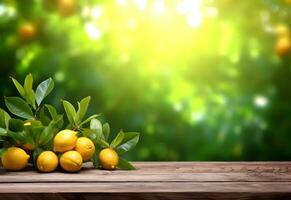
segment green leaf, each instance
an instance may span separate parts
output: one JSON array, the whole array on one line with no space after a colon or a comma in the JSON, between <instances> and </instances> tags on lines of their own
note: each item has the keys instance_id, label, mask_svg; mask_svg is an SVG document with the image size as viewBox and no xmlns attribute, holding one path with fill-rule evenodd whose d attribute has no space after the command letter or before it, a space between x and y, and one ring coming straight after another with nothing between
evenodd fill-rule
<instances>
[{"instance_id":1,"label":"green leaf","mask_svg":"<svg viewBox=\"0 0 291 200\"><path fill-rule=\"evenodd\" d=\"M94 168L97 168L95 169L99 168L99 158L98 160L99 153L101 149L101 148L96 147L94 154L91 160L92 160Z\"/></svg>"},{"instance_id":2,"label":"green leaf","mask_svg":"<svg viewBox=\"0 0 291 200\"><path fill-rule=\"evenodd\" d=\"M25 92L23 87L17 80L12 77L10 77L12 80L14 84L20 95L24 98L25 98Z\"/></svg>"},{"instance_id":3,"label":"green leaf","mask_svg":"<svg viewBox=\"0 0 291 200\"><path fill-rule=\"evenodd\" d=\"M24 134L24 139L22 140L20 140L22 144L30 144L34 147L37 146L35 141L32 135L28 134L30 135Z\"/></svg>"},{"instance_id":4,"label":"green leaf","mask_svg":"<svg viewBox=\"0 0 291 200\"><path fill-rule=\"evenodd\" d=\"M32 156L34 165L36 166L36 162L38 157L43 151L43 149L38 147L38 148L35 149Z\"/></svg>"},{"instance_id":5,"label":"green leaf","mask_svg":"<svg viewBox=\"0 0 291 200\"><path fill-rule=\"evenodd\" d=\"M110 148L109 142L108 144L105 140L104 140L100 138L95 138L93 141L95 145L95 146L99 147L98 146L102 148Z\"/></svg>"},{"instance_id":6,"label":"green leaf","mask_svg":"<svg viewBox=\"0 0 291 200\"><path fill-rule=\"evenodd\" d=\"M25 101L18 97L5 97L5 103L9 111L15 115L20 117L22 118L29 119L33 119L33 115L32 111L29 106Z\"/></svg>"},{"instance_id":7,"label":"green leaf","mask_svg":"<svg viewBox=\"0 0 291 200\"><path fill-rule=\"evenodd\" d=\"M124 133L124 136L123 143L116 148L116 149L118 153L118 154L122 154L130 150L134 147L135 147L139 140L139 136L140 134L136 132L128 132Z\"/></svg>"},{"instance_id":8,"label":"green leaf","mask_svg":"<svg viewBox=\"0 0 291 200\"><path fill-rule=\"evenodd\" d=\"M16 132L20 132L23 131L24 128L23 121L19 119L15 119L11 118L9 121L9 130Z\"/></svg>"},{"instance_id":9,"label":"green leaf","mask_svg":"<svg viewBox=\"0 0 291 200\"><path fill-rule=\"evenodd\" d=\"M0 109L0 127L4 128L8 128L9 120L11 118L7 112L2 109Z\"/></svg>"},{"instance_id":10,"label":"green leaf","mask_svg":"<svg viewBox=\"0 0 291 200\"><path fill-rule=\"evenodd\" d=\"M24 84L24 89L25 91L30 90L32 89L33 83L33 78L32 74L28 74L25 79Z\"/></svg>"},{"instance_id":11,"label":"green leaf","mask_svg":"<svg viewBox=\"0 0 291 200\"><path fill-rule=\"evenodd\" d=\"M121 130L120 130L116 137L114 139L111 143L110 146L113 148L117 147L122 142L124 138L124 132Z\"/></svg>"},{"instance_id":12,"label":"green leaf","mask_svg":"<svg viewBox=\"0 0 291 200\"><path fill-rule=\"evenodd\" d=\"M46 115L45 111L45 107L41 107L40 111L39 112L39 117L42 124L46 126L50 123L51 119Z\"/></svg>"},{"instance_id":13,"label":"green leaf","mask_svg":"<svg viewBox=\"0 0 291 200\"><path fill-rule=\"evenodd\" d=\"M82 129L82 132L81 130L82 135L91 139L91 140L95 140L97 138L102 138L101 134L97 132L94 130L89 129L85 128L86 129Z\"/></svg>"},{"instance_id":14,"label":"green leaf","mask_svg":"<svg viewBox=\"0 0 291 200\"><path fill-rule=\"evenodd\" d=\"M102 128L104 137L106 141L108 140L110 133L110 127L108 123L104 123L106 124L103 124Z\"/></svg>"},{"instance_id":15,"label":"green leaf","mask_svg":"<svg viewBox=\"0 0 291 200\"><path fill-rule=\"evenodd\" d=\"M38 142L42 132L44 131L45 127L43 126L32 126L31 129L31 133L33 140L36 144L38 147Z\"/></svg>"},{"instance_id":16,"label":"green leaf","mask_svg":"<svg viewBox=\"0 0 291 200\"><path fill-rule=\"evenodd\" d=\"M106 148L104 147L108 148L110 147L109 143L104 140L102 132L96 130L88 129L82 129L82 132L81 132L83 136L90 138L94 143L97 149L98 147L102 148Z\"/></svg>"},{"instance_id":17,"label":"green leaf","mask_svg":"<svg viewBox=\"0 0 291 200\"><path fill-rule=\"evenodd\" d=\"M45 104L45 106L48 110L50 114L52 119L57 119L55 118L59 115L58 114L56 110L55 107L51 106L53 105Z\"/></svg>"},{"instance_id":18,"label":"green leaf","mask_svg":"<svg viewBox=\"0 0 291 200\"><path fill-rule=\"evenodd\" d=\"M128 170L135 170L136 168L126 160L122 158L119 158L118 167L119 169Z\"/></svg>"},{"instance_id":19,"label":"green leaf","mask_svg":"<svg viewBox=\"0 0 291 200\"><path fill-rule=\"evenodd\" d=\"M38 106L39 106L45 97L52 91L54 87L54 83L52 79L50 78L42 82L37 86L36 93L36 101Z\"/></svg>"},{"instance_id":20,"label":"green leaf","mask_svg":"<svg viewBox=\"0 0 291 200\"><path fill-rule=\"evenodd\" d=\"M23 142L26 141L26 137L23 131L21 132L16 132L8 130L7 133L7 135L13 139L13 140L21 143L25 143Z\"/></svg>"},{"instance_id":21,"label":"green leaf","mask_svg":"<svg viewBox=\"0 0 291 200\"><path fill-rule=\"evenodd\" d=\"M35 102L35 95L33 90L29 90L31 91L26 91L26 99L29 104L35 109L36 109Z\"/></svg>"},{"instance_id":22,"label":"green leaf","mask_svg":"<svg viewBox=\"0 0 291 200\"><path fill-rule=\"evenodd\" d=\"M101 139L105 140L104 136L103 135L102 129L102 125L100 121L97 119L92 119L90 122L90 129L93 130L98 133L101 137Z\"/></svg>"},{"instance_id":23,"label":"green leaf","mask_svg":"<svg viewBox=\"0 0 291 200\"><path fill-rule=\"evenodd\" d=\"M90 122L90 127L93 131L94 130L102 131L102 126L101 122L97 119L92 119Z\"/></svg>"},{"instance_id":24,"label":"green leaf","mask_svg":"<svg viewBox=\"0 0 291 200\"><path fill-rule=\"evenodd\" d=\"M89 96L85 98L80 101L80 104L78 101L78 108L79 106L77 113L77 120L76 118L77 123L81 122L83 119L87 111L88 107L91 97Z\"/></svg>"},{"instance_id":25,"label":"green leaf","mask_svg":"<svg viewBox=\"0 0 291 200\"><path fill-rule=\"evenodd\" d=\"M79 124L81 126L91 121L91 120L100 116L100 114L95 114L89 117L85 120Z\"/></svg>"},{"instance_id":26,"label":"green leaf","mask_svg":"<svg viewBox=\"0 0 291 200\"><path fill-rule=\"evenodd\" d=\"M7 150L9 148L0 148L0 159L2 157Z\"/></svg>"},{"instance_id":27,"label":"green leaf","mask_svg":"<svg viewBox=\"0 0 291 200\"><path fill-rule=\"evenodd\" d=\"M98 154L94 154L92 158L92 162L95 169L96 167L96 170L99 166L99 163Z\"/></svg>"},{"instance_id":28,"label":"green leaf","mask_svg":"<svg viewBox=\"0 0 291 200\"><path fill-rule=\"evenodd\" d=\"M7 136L7 130L3 128L0 128L0 136Z\"/></svg>"},{"instance_id":29,"label":"green leaf","mask_svg":"<svg viewBox=\"0 0 291 200\"><path fill-rule=\"evenodd\" d=\"M32 88L33 84L33 78L32 74L28 74L25 79L24 84L25 98L28 103L34 108L35 108L35 96L34 92Z\"/></svg>"},{"instance_id":30,"label":"green leaf","mask_svg":"<svg viewBox=\"0 0 291 200\"><path fill-rule=\"evenodd\" d=\"M75 124L76 112L76 111L72 104L67 101L63 100L63 105L68 119L70 124L72 125Z\"/></svg>"},{"instance_id":31,"label":"green leaf","mask_svg":"<svg viewBox=\"0 0 291 200\"><path fill-rule=\"evenodd\" d=\"M64 121L63 119L63 115L59 115L53 120L56 122L56 126L58 129L62 129Z\"/></svg>"},{"instance_id":32,"label":"green leaf","mask_svg":"<svg viewBox=\"0 0 291 200\"><path fill-rule=\"evenodd\" d=\"M38 143L41 145L45 145L50 142L53 138L55 134L58 130L57 126L56 128L56 123L52 121L48 126L44 128L40 135L38 139Z\"/></svg>"}]
</instances>

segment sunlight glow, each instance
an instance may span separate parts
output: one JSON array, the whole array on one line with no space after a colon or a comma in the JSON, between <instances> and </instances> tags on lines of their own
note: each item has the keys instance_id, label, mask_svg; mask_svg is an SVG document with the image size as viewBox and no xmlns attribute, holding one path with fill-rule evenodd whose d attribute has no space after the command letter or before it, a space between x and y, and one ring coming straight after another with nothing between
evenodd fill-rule
<instances>
[{"instance_id":1,"label":"sunlight glow","mask_svg":"<svg viewBox=\"0 0 291 200\"><path fill-rule=\"evenodd\" d=\"M4 4L0 4L0 16L14 17L16 14L16 10L15 8L11 6L7 6Z\"/></svg>"},{"instance_id":2,"label":"sunlight glow","mask_svg":"<svg viewBox=\"0 0 291 200\"><path fill-rule=\"evenodd\" d=\"M202 22L202 16L201 12L197 11L195 12L193 12L188 15L187 18L188 25L193 28L196 28L200 27L200 26Z\"/></svg>"},{"instance_id":3,"label":"sunlight glow","mask_svg":"<svg viewBox=\"0 0 291 200\"><path fill-rule=\"evenodd\" d=\"M201 1L199 0L184 0L182 1L176 5L176 10L178 14L182 15L186 15L188 25L192 28L197 28L201 25L202 21L202 15L200 7ZM207 14L212 17L217 15L218 12L216 8L212 7L207 9Z\"/></svg>"},{"instance_id":4,"label":"sunlight glow","mask_svg":"<svg viewBox=\"0 0 291 200\"><path fill-rule=\"evenodd\" d=\"M4 5L0 4L0 16L5 14L6 9Z\"/></svg>"},{"instance_id":5,"label":"sunlight glow","mask_svg":"<svg viewBox=\"0 0 291 200\"><path fill-rule=\"evenodd\" d=\"M125 5L126 1L124 0L117 0L117 4L121 6Z\"/></svg>"},{"instance_id":6,"label":"sunlight glow","mask_svg":"<svg viewBox=\"0 0 291 200\"><path fill-rule=\"evenodd\" d=\"M182 0L181 2L177 4L176 9L179 14L185 14L189 13L188 14L192 12L192 11L196 11L200 8L201 0Z\"/></svg>"},{"instance_id":7,"label":"sunlight glow","mask_svg":"<svg viewBox=\"0 0 291 200\"><path fill-rule=\"evenodd\" d=\"M186 4L182 2L180 2L176 7L176 9L178 13L179 14L183 14L187 13L187 11L188 9Z\"/></svg>"},{"instance_id":8,"label":"sunlight glow","mask_svg":"<svg viewBox=\"0 0 291 200\"><path fill-rule=\"evenodd\" d=\"M136 29L137 25L137 23L135 19L129 19L128 21L128 25L129 29L134 30Z\"/></svg>"},{"instance_id":9,"label":"sunlight glow","mask_svg":"<svg viewBox=\"0 0 291 200\"><path fill-rule=\"evenodd\" d=\"M85 26L86 31L89 37L94 40L99 39L102 35L101 31L92 23L88 22L90 23L86 23Z\"/></svg>"},{"instance_id":10,"label":"sunlight glow","mask_svg":"<svg viewBox=\"0 0 291 200\"><path fill-rule=\"evenodd\" d=\"M207 7L206 14L208 17L217 17L218 15L218 9L215 7L209 7L208 9Z\"/></svg>"},{"instance_id":11,"label":"sunlight glow","mask_svg":"<svg viewBox=\"0 0 291 200\"><path fill-rule=\"evenodd\" d=\"M90 14L90 7L89 6L85 6L82 8L81 15L84 17L88 17Z\"/></svg>"},{"instance_id":12,"label":"sunlight glow","mask_svg":"<svg viewBox=\"0 0 291 200\"><path fill-rule=\"evenodd\" d=\"M146 8L147 4L147 0L135 0L136 6L137 4L138 9L143 10Z\"/></svg>"},{"instance_id":13,"label":"sunlight glow","mask_svg":"<svg viewBox=\"0 0 291 200\"><path fill-rule=\"evenodd\" d=\"M191 118L192 122L199 122L203 120L204 118L204 114L202 112L198 111L195 111L191 113Z\"/></svg>"},{"instance_id":14,"label":"sunlight glow","mask_svg":"<svg viewBox=\"0 0 291 200\"><path fill-rule=\"evenodd\" d=\"M181 102L176 102L176 104L175 102L173 106L175 111L178 112L182 111L183 107Z\"/></svg>"},{"instance_id":15,"label":"sunlight glow","mask_svg":"<svg viewBox=\"0 0 291 200\"><path fill-rule=\"evenodd\" d=\"M216 41L216 37L209 37L209 31L217 31L213 34L221 34L217 30L217 27L212 25L213 20L217 20L218 10L215 6L204 5L201 0L181 0L177 1L159 0L135 0L131 1L123 0L117 0L115 9L110 13L110 5L106 6L102 5L102 11L98 10L96 16L100 16L98 22L93 20L96 23L89 23L86 27L89 37L93 38L97 38L107 34L107 26L110 33L112 33L113 41L112 45L116 48L116 54L121 65L125 67L130 65L134 60L143 59L136 68L137 73L151 82L150 87L151 91L159 93L164 84L168 84L167 93L167 100L174 112L180 115L190 124L194 124L206 119L206 101L205 96L198 91L193 91L192 82L201 72L198 70L199 66L192 66L193 70L189 75L189 79L183 79L185 68L192 58L202 55L206 52L218 53L216 47L220 47L220 41ZM225 106L228 100L223 96L217 95L217 106ZM234 54L230 46L225 46L226 50L225 55L229 56ZM233 45L232 40L234 34L226 34L228 44ZM205 24L206 29L201 28L204 18L214 18L210 20L205 20ZM219 30L224 29L224 26L217 24L220 28ZM137 56L135 52L143 52ZM206 42L215 45L205 45ZM207 74L212 77L210 70ZM180 63L176 62L179 57Z\"/></svg>"},{"instance_id":16,"label":"sunlight glow","mask_svg":"<svg viewBox=\"0 0 291 200\"><path fill-rule=\"evenodd\" d=\"M93 10L91 12L93 13L91 14L93 19L95 19L99 18L102 14L102 10L100 6L97 6L91 9Z\"/></svg>"},{"instance_id":17,"label":"sunlight glow","mask_svg":"<svg viewBox=\"0 0 291 200\"><path fill-rule=\"evenodd\" d=\"M268 99L264 96L259 96L261 95L257 96L254 98L254 102L256 106L261 107L266 107L268 104Z\"/></svg>"},{"instance_id":18,"label":"sunlight glow","mask_svg":"<svg viewBox=\"0 0 291 200\"><path fill-rule=\"evenodd\" d=\"M155 12L159 15L163 14L163 13L165 9L164 1L162 0L155 0L154 4L154 8Z\"/></svg>"}]
</instances>

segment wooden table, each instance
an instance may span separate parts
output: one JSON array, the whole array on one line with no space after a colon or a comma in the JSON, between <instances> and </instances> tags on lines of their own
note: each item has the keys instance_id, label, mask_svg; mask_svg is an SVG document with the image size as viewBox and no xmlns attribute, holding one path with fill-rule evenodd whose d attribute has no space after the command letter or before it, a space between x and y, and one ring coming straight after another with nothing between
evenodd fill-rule
<instances>
[{"instance_id":1,"label":"wooden table","mask_svg":"<svg viewBox=\"0 0 291 200\"><path fill-rule=\"evenodd\" d=\"M6 172L0 169L0 199L6 200L13 199L42 199L108 199L109 196L113 199L173 199L291 199L291 162L135 162L134 165L139 169L135 171L108 171L92 169L90 164L84 167L85 169L78 173L67 173L57 172L46 174L30 170L19 172Z\"/></svg>"}]
</instances>

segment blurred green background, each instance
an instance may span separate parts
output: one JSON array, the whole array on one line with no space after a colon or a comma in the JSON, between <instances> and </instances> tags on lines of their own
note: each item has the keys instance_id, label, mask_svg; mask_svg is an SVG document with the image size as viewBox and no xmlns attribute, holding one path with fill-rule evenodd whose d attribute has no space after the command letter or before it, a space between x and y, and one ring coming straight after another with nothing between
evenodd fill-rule
<instances>
[{"instance_id":1,"label":"blurred green background","mask_svg":"<svg viewBox=\"0 0 291 200\"><path fill-rule=\"evenodd\" d=\"M47 100L62 110L60 100L64 99L74 102L88 95L92 95L91 113L102 113L101 121L109 121L115 133L122 127L125 131L141 131L141 140L137 147L128 157L134 160L291 160L291 61L289 28L291 24L291 0L255 0L251 1L219 0L0 0L0 105L4 109L3 96L17 95L9 76L22 80L28 73L32 73L37 83L49 77L55 79L56 87Z\"/></svg>"}]
</instances>

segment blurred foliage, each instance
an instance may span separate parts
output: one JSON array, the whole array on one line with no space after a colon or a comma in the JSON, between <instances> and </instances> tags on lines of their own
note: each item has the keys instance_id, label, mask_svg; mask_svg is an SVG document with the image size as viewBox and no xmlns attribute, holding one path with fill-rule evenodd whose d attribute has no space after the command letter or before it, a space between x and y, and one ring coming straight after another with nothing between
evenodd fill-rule
<instances>
[{"instance_id":1,"label":"blurred foliage","mask_svg":"<svg viewBox=\"0 0 291 200\"><path fill-rule=\"evenodd\" d=\"M140 143L136 149L129 157L134 160L290 160L291 154L291 107L290 36L288 30L291 24L291 0L262 0L246 1L224 0L77 0L0 0L0 87L1 95L9 96L17 93L11 86L9 75L22 80L31 71L37 82L51 76L56 80L56 89L48 99L61 110L61 98L75 102L88 95L92 95L91 113L102 113L102 120L111 122L116 133L122 126L126 131L135 130L142 132ZM280 36L284 38L279 45ZM0 105L4 107L3 98Z\"/></svg>"}]
</instances>

